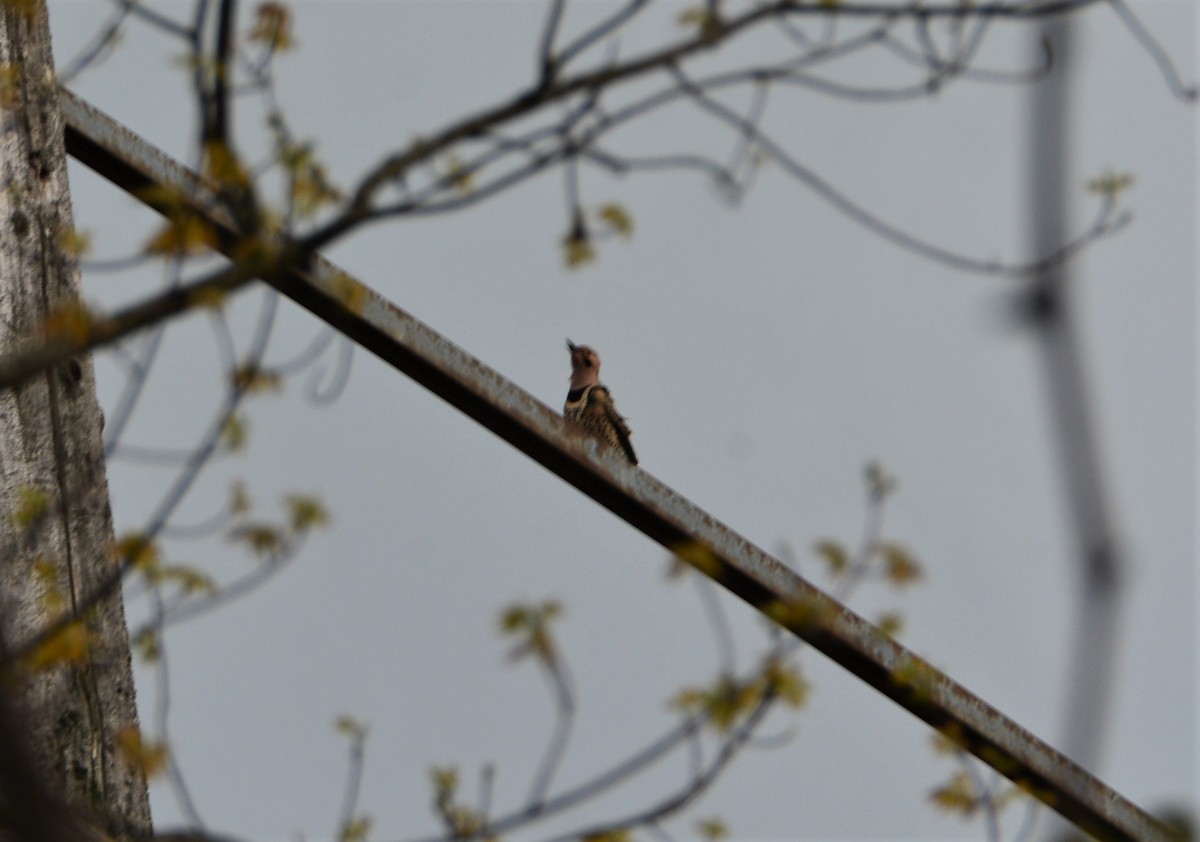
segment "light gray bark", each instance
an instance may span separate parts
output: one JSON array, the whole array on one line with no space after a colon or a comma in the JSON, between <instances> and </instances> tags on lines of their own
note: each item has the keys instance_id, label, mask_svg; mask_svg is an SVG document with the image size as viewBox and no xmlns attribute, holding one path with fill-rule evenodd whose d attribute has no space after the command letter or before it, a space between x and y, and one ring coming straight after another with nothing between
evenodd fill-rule
<instances>
[{"instance_id":1,"label":"light gray bark","mask_svg":"<svg viewBox=\"0 0 1200 842\"><path fill-rule=\"evenodd\" d=\"M13 665L10 658L66 613L81 609L87 596L114 571L112 526L101 438L102 417L96 398L91 361L75 359L14 391L0 392L0 656L8 667L4 685L6 722L0 740L24 733L28 756L41 768L48 789L104 823L120 837L149 831L150 820L145 778L116 750L116 734L137 724L128 638L119 588L83 614L92 648L80 662L33 670L27 658ZM73 258L60 246L62 235L72 229L62 123L58 108L46 9L40 1L28 12L17 9L28 4L0 3L0 228L0 354L11 351L39 333L50 311L79 299L78 271ZM33 493L49 503L42 517L20 523L14 516ZM0 806L9 812L22 809L11 791L0 791Z\"/></svg>"}]
</instances>

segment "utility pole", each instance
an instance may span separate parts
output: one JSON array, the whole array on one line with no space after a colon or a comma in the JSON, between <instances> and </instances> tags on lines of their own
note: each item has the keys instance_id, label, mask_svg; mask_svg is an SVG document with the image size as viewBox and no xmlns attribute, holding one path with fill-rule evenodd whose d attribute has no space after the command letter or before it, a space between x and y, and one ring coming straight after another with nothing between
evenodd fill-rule
<instances>
[{"instance_id":1,"label":"utility pole","mask_svg":"<svg viewBox=\"0 0 1200 842\"><path fill-rule=\"evenodd\" d=\"M1045 377L1047 399L1074 545L1078 591L1075 626L1065 693L1063 752L1096 775L1102 772L1106 729L1116 675L1120 638L1123 564L1105 483L1096 417L1093 410L1070 262L1054 266L1033 280L1029 293L1028 314L1038 337ZM1051 44L1056 65L1053 74L1037 86L1030 100L1029 162L1030 240L1034 256L1050 255L1067 243L1070 229L1070 200L1083 186L1072 181L1073 69L1080 32L1068 15L1045 23L1039 35ZM1041 837L1047 839L1060 838L1068 832L1064 822L1050 821Z\"/></svg>"},{"instance_id":2,"label":"utility pole","mask_svg":"<svg viewBox=\"0 0 1200 842\"><path fill-rule=\"evenodd\" d=\"M114 574L113 532L101 435L102 423L90 358L80 357L65 361L19 387L0 392L0 836L27 839L97 838L87 824L123 839L150 833L149 803L144 775L117 747L122 735L136 734L137 716L128 638L119 586L89 608L85 599ZM73 230L61 116L45 1L0 2L0 354L12 353L43 336L50 313L80 312L78 266L66 245ZM57 627L63 632L49 637L45 630ZM60 318L60 329L69 329L70 320Z\"/></svg>"}]
</instances>

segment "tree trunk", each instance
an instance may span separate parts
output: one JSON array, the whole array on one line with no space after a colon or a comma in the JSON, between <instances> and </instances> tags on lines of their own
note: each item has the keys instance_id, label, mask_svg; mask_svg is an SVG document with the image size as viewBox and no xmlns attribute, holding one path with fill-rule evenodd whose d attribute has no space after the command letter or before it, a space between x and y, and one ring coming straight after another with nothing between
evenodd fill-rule
<instances>
[{"instance_id":1,"label":"tree trunk","mask_svg":"<svg viewBox=\"0 0 1200 842\"><path fill-rule=\"evenodd\" d=\"M58 834L37 819L65 812L46 809L51 802L66 802L119 838L150 833L149 805L144 775L117 750L117 736L138 726L127 630L119 587L86 611L83 603L114 570L112 526L101 437L102 422L90 359L76 359L0 397L0 839L6 829L22 837L49 838ZM48 314L79 306L78 266L63 245L72 227L61 114L58 104L45 2L30 2L0 2L0 353L8 353L43 332ZM83 622L44 646L30 647L40 633L80 610Z\"/></svg>"}]
</instances>

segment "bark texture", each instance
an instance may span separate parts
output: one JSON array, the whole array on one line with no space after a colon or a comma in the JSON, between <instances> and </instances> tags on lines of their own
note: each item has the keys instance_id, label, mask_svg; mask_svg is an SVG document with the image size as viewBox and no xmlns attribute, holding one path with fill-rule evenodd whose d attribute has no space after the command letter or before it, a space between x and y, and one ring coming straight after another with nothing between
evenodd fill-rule
<instances>
[{"instance_id":1,"label":"bark texture","mask_svg":"<svg viewBox=\"0 0 1200 842\"><path fill-rule=\"evenodd\" d=\"M102 422L90 359L77 359L0 396L0 662L4 665L0 690L0 820L21 836L40 837L50 829L37 827L38 794L71 804L110 833L125 838L150 833L150 814L144 777L117 749L118 734L138 726L127 630L119 587L89 608L88 599L114 571L112 525L101 437ZM47 14L41 1L33 3L0 2L0 353L11 352L42 335L48 314L79 306L78 265L62 245L72 226L61 115L58 108ZM50 627L78 611L83 625L41 651L44 663L28 656L32 643ZM39 767L41 781L26 794L10 788L20 779L19 761Z\"/></svg>"}]
</instances>

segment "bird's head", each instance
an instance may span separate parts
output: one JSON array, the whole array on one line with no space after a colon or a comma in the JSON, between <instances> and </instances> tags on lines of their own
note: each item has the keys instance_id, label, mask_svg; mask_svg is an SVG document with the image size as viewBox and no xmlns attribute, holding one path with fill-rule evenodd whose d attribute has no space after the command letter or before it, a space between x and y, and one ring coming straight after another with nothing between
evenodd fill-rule
<instances>
[{"instance_id":1,"label":"bird's head","mask_svg":"<svg viewBox=\"0 0 1200 842\"><path fill-rule=\"evenodd\" d=\"M570 354L572 372L571 377L571 389L581 388L598 383L601 361L597 352L589 346L576 345L568 339L566 344Z\"/></svg>"}]
</instances>

